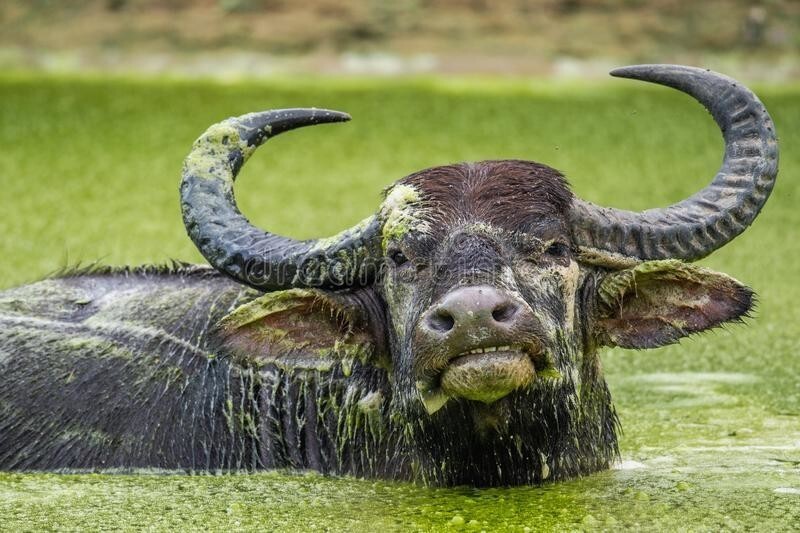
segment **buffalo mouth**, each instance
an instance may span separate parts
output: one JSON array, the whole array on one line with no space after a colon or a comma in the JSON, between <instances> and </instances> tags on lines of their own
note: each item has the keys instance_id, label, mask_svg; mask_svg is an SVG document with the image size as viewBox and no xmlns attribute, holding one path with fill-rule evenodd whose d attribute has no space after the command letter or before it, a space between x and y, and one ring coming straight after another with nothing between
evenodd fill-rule
<instances>
[{"instance_id":1,"label":"buffalo mouth","mask_svg":"<svg viewBox=\"0 0 800 533\"><path fill-rule=\"evenodd\" d=\"M451 358L445 367L435 378L419 381L417 385L424 405L429 414L436 412L451 398L461 398L490 404L506 396L516 390L526 388L534 382L537 372L552 366L543 349L532 351L521 346L513 345L502 345L475 348L460 353Z\"/></svg>"}]
</instances>

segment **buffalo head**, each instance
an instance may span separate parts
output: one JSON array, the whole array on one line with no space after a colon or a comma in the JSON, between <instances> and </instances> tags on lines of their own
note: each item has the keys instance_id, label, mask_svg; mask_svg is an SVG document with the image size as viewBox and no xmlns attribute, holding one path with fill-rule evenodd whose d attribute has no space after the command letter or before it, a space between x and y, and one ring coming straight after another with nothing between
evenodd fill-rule
<instances>
[{"instance_id":1,"label":"buffalo head","mask_svg":"<svg viewBox=\"0 0 800 533\"><path fill-rule=\"evenodd\" d=\"M181 191L184 220L190 236L212 265L235 280L263 291L310 288L323 299L345 301L366 315L361 333L382 357L388 387L379 400L401 450L414 456L408 469L426 469L428 478L446 482L511 483L574 475L607 466L616 453L616 419L597 355L597 347L653 348L745 315L752 307L753 292L732 278L689 264L730 242L754 220L770 193L777 173L777 146L773 125L763 105L750 91L725 76L695 68L657 65L622 68L612 74L671 86L695 97L709 110L725 136L725 153L721 168L707 188L672 206L637 213L597 206L574 197L560 172L539 163L511 160L459 164L428 169L403 178L389 188L376 214L334 237L300 242L254 228L237 210L232 185L241 166L260 144L279 133L303 126L349 120L342 112L308 109L274 111L235 117L210 128L196 143L185 165Z\"/></svg>"}]
</instances>

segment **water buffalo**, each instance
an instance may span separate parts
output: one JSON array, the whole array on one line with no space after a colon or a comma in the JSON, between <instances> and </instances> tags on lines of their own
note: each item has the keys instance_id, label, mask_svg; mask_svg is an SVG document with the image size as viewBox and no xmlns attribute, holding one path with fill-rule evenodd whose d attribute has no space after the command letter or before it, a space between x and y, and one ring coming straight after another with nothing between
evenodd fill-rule
<instances>
[{"instance_id":1,"label":"water buffalo","mask_svg":"<svg viewBox=\"0 0 800 533\"><path fill-rule=\"evenodd\" d=\"M249 114L214 125L197 140L183 167L181 202L186 231L212 266L93 268L68 272L0 294L0 469L154 468L217 471L290 468L436 484L511 485L562 479L607 468L617 455L617 420L598 357L599 347L652 348L745 316L753 305L753 291L732 278L691 264L732 240L754 220L770 194L777 174L778 151L773 124L763 105L748 89L721 74L683 66L649 65L616 69L612 75L664 84L692 95L710 111L725 137L722 167L709 186L678 204L637 213L600 207L574 197L561 173L543 164L514 160L463 163L420 171L394 183L374 216L332 238L298 241L254 228L237 209L233 193L234 177L256 148L272 136L303 126L349 120L347 115L333 111L296 109Z\"/></svg>"}]
</instances>

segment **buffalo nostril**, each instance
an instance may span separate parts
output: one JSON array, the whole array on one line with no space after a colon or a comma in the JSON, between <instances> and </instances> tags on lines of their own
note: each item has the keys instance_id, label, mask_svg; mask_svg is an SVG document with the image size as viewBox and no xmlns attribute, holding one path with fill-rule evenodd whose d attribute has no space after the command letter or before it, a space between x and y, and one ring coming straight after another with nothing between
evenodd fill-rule
<instances>
[{"instance_id":1,"label":"buffalo nostril","mask_svg":"<svg viewBox=\"0 0 800 533\"><path fill-rule=\"evenodd\" d=\"M497 322L507 322L513 318L517 311L518 307L515 303L506 302L498 305L493 309L492 314L492 318Z\"/></svg>"},{"instance_id":2,"label":"buffalo nostril","mask_svg":"<svg viewBox=\"0 0 800 533\"><path fill-rule=\"evenodd\" d=\"M428 316L428 323L431 329L441 332L446 332L451 330L455 324L455 320L449 312L443 309L439 309Z\"/></svg>"}]
</instances>

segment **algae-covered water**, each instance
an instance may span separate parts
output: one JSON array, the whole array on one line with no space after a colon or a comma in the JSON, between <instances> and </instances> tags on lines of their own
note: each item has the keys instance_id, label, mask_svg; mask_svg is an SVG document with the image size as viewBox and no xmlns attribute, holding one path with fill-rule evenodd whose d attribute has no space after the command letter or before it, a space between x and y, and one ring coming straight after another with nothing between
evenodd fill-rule
<instances>
[{"instance_id":1,"label":"algae-covered water","mask_svg":"<svg viewBox=\"0 0 800 533\"><path fill-rule=\"evenodd\" d=\"M209 529L254 528L278 531L405 531L472 530L476 531L651 530L713 531L728 530L791 531L800 525L800 413L773 411L751 402L735 390L755 386L760 378L752 374L723 372L678 372L629 375L615 383L623 404L621 414L628 430L623 438L623 458L615 469L577 480L538 487L475 489L467 487L440 489L397 483L274 472L246 475L193 475L145 472L134 474L0 474L0 529L17 530L111 528L190 528ZM640 394L647 405L624 406Z\"/></svg>"},{"instance_id":2,"label":"algae-covered water","mask_svg":"<svg viewBox=\"0 0 800 533\"><path fill-rule=\"evenodd\" d=\"M110 264L138 264L174 258L200 262L182 227L176 194L180 162L194 139L208 124L230 115L267 108L315 105L347 110L355 117L352 124L293 133L275 140L254 157L236 188L240 207L258 224L298 238L332 234L366 217L377 205L381 188L402 175L427 166L468 159L511 157L536 159L564 170L578 195L602 204L638 210L666 204L690 194L712 177L722 155L719 134L706 113L687 98L665 89L649 89L631 82L550 88L538 82L370 82L318 80L218 85L202 82L98 80L0 76L0 289L35 279L65 264L101 259ZM789 531L800 525L800 238L800 178L800 87L771 87L758 91L774 117L781 144L781 171L772 197L750 231L701 263L734 276L753 287L759 295L759 308L748 322L689 339L674 347L640 352L613 350L600 354L623 427L619 468L581 479L542 487L431 489L413 485L290 473L212 476L159 473L69 475L0 473L0 530L171 529L301 531L479 530L494 531L584 530Z\"/></svg>"}]
</instances>

